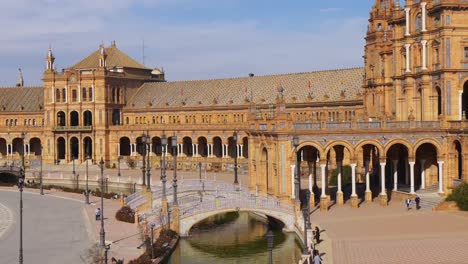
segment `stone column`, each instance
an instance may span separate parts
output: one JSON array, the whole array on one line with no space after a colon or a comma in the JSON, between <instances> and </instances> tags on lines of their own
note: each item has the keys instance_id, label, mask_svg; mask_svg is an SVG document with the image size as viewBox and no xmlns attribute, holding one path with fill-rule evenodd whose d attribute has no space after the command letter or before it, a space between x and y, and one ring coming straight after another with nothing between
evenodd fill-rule
<instances>
[{"instance_id":1,"label":"stone column","mask_svg":"<svg viewBox=\"0 0 468 264\"><path fill-rule=\"evenodd\" d=\"M358 208L358 203L359 205L358 198L358 197L356 193L356 168L357 164L353 164L355 163L351 164L350 164L352 171L352 191L350 200L352 209L353 208Z\"/></svg>"},{"instance_id":2,"label":"stone column","mask_svg":"<svg viewBox=\"0 0 468 264\"><path fill-rule=\"evenodd\" d=\"M120 143L117 143L117 156L120 157Z\"/></svg>"},{"instance_id":3,"label":"stone column","mask_svg":"<svg viewBox=\"0 0 468 264\"><path fill-rule=\"evenodd\" d=\"M369 165L369 161L365 161L365 171L366 183L365 200L368 203L372 202L372 193L370 189L370 180Z\"/></svg>"},{"instance_id":4,"label":"stone column","mask_svg":"<svg viewBox=\"0 0 468 264\"><path fill-rule=\"evenodd\" d=\"M443 194L444 193L443 186L443 169L444 161L438 161L439 169L438 167L439 176L438 174L439 182L439 188L438 192L439 194Z\"/></svg>"},{"instance_id":5,"label":"stone column","mask_svg":"<svg viewBox=\"0 0 468 264\"><path fill-rule=\"evenodd\" d=\"M426 26L426 8L427 2L421 2L422 18L422 30L420 31L425 32L427 31Z\"/></svg>"},{"instance_id":6,"label":"stone column","mask_svg":"<svg viewBox=\"0 0 468 264\"><path fill-rule=\"evenodd\" d=\"M397 172L398 168L397 166L398 164L398 160L392 160L393 164L394 184L394 186L393 191L397 191L398 189L398 170Z\"/></svg>"},{"instance_id":7,"label":"stone column","mask_svg":"<svg viewBox=\"0 0 468 264\"><path fill-rule=\"evenodd\" d=\"M405 31L405 36L410 36L410 8L406 8L404 9L405 11L406 26Z\"/></svg>"},{"instance_id":8,"label":"stone column","mask_svg":"<svg viewBox=\"0 0 468 264\"><path fill-rule=\"evenodd\" d=\"M336 201L337 205L343 205L344 203L344 199L342 189L342 181L341 183L342 177L342 161L338 161L337 164L337 171L338 169L337 179L338 187L337 185Z\"/></svg>"},{"instance_id":9,"label":"stone column","mask_svg":"<svg viewBox=\"0 0 468 264\"><path fill-rule=\"evenodd\" d=\"M423 70L427 70L427 40L421 40L422 50L422 65L421 69Z\"/></svg>"},{"instance_id":10,"label":"stone column","mask_svg":"<svg viewBox=\"0 0 468 264\"><path fill-rule=\"evenodd\" d=\"M405 44L406 56L406 61L405 66L406 70L404 70L408 73L411 72L410 65L410 50L411 44Z\"/></svg>"},{"instance_id":11,"label":"stone column","mask_svg":"<svg viewBox=\"0 0 468 264\"><path fill-rule=\"evenodd\" d=\"M458 102L459 106L459 119L462 120L463 120L464 117L462 115L462 102L463 90L462 90L460 91L459 92Z\"/></svg>"},{"instance_id":12,"label":"stone column","mask_svg":"<svg viewBox=\"0 0 468 264\"><path fill-rule=\"evenodd\" d=\"M420 189L425 189L425 161L423 158L421 161L420 159L421 165L421 184Z\"/></svg>"},{"instance_id":13,"label":"stone column","mask_svg":"<svg viewBox=\"0 0 468 264\"><path fill-rule=\"evenodd\" d=\"M409 161L410 169L410 194L415 194L414 177L414 168L415 162L411 161L410 163Z\"/></svg>"},{"instance_id":14,"label":"stone column","mask_svg":"<svg viewBox=\"0 0 468 264\"><path fill-rule=\"evenodd\" d=\"M322 164L320 164L321 170L321 185L322 191L321 189L320 206L320 210L323 211L328 211L328 204L327 197L325 193L325 176L326 164L324 163Z\"/></svg>"},{"instance_id":15,"label":"stone column","mask_svg":"<svg viewBox=\"0 0 468 264\"><path fill-rule=\"evenodd\" d=\"M243 158L244 157L243 154L243 144L241 144L240 147L240 153L239 157Z\"/></svg>"},{"instance_id":16,"label":"stone column","mask_svg":"<svg viewBox=\"0 0 468 264\"><path fill-rule=\"evenodd\" d=\"M380 200L380 205L383 206L387 206L388 200L386 191L385 186L385 168L386 164L385 162L381 162L380 164L381 168L381 192L379 196Z\"/></svg>"}]
</instances>

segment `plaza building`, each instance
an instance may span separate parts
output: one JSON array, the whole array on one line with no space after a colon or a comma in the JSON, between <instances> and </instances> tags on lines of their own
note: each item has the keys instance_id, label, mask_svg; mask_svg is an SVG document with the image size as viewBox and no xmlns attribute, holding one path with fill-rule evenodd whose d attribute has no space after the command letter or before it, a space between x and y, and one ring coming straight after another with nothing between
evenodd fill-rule
<instances>
[{"instance_id":1,"label":"plaza building","mask_svg":"<svg viewBox=\"0 0 468 264\"><path fill-rule=\"evenodd\" d=\"M17 87L0 89L0 151L2 162L19 161L24 153L27 164L42 157L44 163L59 166L73 162L98 161L103 158L107 167L114 168L120 163L130 167L138 167L145 152L141 135L148 134L151 166L160 169L163 150L170 158L177 154L177 169L187 171L196 170L200 162L210 171L231 171L234 165L233 159L238 156L238 166L249 173L249 189L262 195L271 195L287 200L295 197L294 174L298 173L310 183L307 187L325 202L332 189L338 205L350 198L352 206L357 206L358 199L371 201L373 192L385 206L390 195L402 192L412 194L423 188L446 195L457 184L468 179L468 143L466 139L468 104L468 2L463 0L407 0L404 7L394 0L376 0L371 9L364 53L364 67L266 76L247 75L240 78L167 82L163 70L148 68L121 52L114 41L108 48L102 45L83 60L61 71L54 69L55 57L50 49L46 56L42 87L24 87L20 76ZM161 142L164 134L168 139L168 148L163 149ZM298 139L297 146L292 143L295 135ZM172 137L176 137L176 144L172 145Z\"/></svg>"}]
</instances>

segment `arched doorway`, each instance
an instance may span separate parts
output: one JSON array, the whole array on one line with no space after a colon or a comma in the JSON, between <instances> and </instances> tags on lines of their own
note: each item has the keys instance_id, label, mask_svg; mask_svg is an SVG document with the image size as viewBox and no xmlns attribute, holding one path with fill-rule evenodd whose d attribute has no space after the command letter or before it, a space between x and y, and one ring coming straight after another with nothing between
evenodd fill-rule
<instances>
[{"instance_id":1,"label":"arched doorway","mask_svg":"<svg viewBox=\"0 0 468 264\"><path fill-rule=\"evenodd\" d=\"M0 153L2 156L6 156L7 154L7 144L5 139L1 138L0 139Z\"/></svg>"},{"instance_id":2,"label":"arched doorway","mask_svg":"<svg viewBox=\"0 0 468 264\"><path fill-rule=\"evenodd\" d=\"M89 159L92 158L93 154L93 150L92 139L89 137L85 137L83 140L83 148L85 156L85 159Z\"/></svg>"},{"instance_id":3,"label":"arched doorway","mask_svg":"<svg viewBox=\"0 0 468 264\"><path fill-rule=\"evenodd\" d=\"M73 111L71 112L70 113L70 126L78 126L79 124L79 115L77 111Z\"/></svg>"},{"instance_id":4,"label":"arched doorway","mask_svg":"<svg viewBox=\"0 0 468 264\"><path fill-rule=\"evenodd\" d=\"M408 148L404 145L399 143L396 143L389 148L386 155L387 159L386 173L389 177L386 177L393 186L393 190L397 190L401 188L405 191L409 191L410 179L409 156L409 152Z\"/></svg>"},{"instance_id":5,"label":"arched doorway","mask_svg":"<svg viewBox=\"0 0 468 264\"><path fill-rule=\"evenodd\" d=\"M437 117L439 117L442 113L442 95L440 87L436 87L435 90L437 98Z\"/></svg>"},{"instance_id":6,"label":"arched doorway","mask_svg":"<svg viewBox=\"0 0 468 264\"><path fill-rule=\"evenodd\" d=\"M297 154L296 158L299 165L299 169L298 171L301 178L301 189L309 189L309 188L313 191L315 195L319 195L319 190L317 182L318 180L322 181L320 177L318 177L317 170L317 165L319 154L319 150L313 146L305 146L297 150Z\"/></svg>"},{"instance_id":7,"label":"arched doorway","mask_svg":"<svg viewBox=\"0 0 468 264\"><path fill-rule=\"evenodd\" d=\"M462 120L463 120L467 119L468 109L468 81L466 81L463 87L462 102Z\"/></svg>"},{"instance_id":8,"label":"arched doorway","mask_svg":"<svg viewBox=\"0 0 468 264\"><path fill-rule=\"evenodd\" d=\"M57 140L57 160L61 160L65 159L66 147L65 143L65 139L63 137L59 137Z\"/></svg>"},{"instance_id":9,"label":"arched doorway","mask_svg":"<svg viewBox=\"0 0 468 264\"><path fill-rule=\"evenodd\" d=\"M270 192L271 186L271 181L269 176L268 165L268 153L266 148L263 148L261 152L260 163L260 175L263 175L265 180L266 188L267 192Z\"/></svg>"},{"instance_id":10,"label":"arched doorway","mask_svg":"<svg viewBox=\"0 0 468 264\"><path fill-rule=\"evenodd\" d=\"M159 137L153 137L152 140L152 152L157 156L161 156L162 154L162 147L161 138Z\"/></svg>"},{"instance_id":11,"label":"arched doorway","mask_svg":"<svg viewBox=\"0 0 468 264\"><path fill-rule=\"evenodd\" d=\"M237 147L237 143L234 139L233 137L229 137L228 140L228 153L227 153L229 157L233 158L237 156L236 153L238 151Z\"/></svg>"},{"instance_id":12,"label":"arched doorway","mask_svg":"<svg viewBox=\"0 0 468 264\"><path fill-rule=\"evenodd\" d=\"M80 158L79 157L79 141L77 137L72 137L70 140L70 158L71 160Z\"/></svg>"},{"instance_id":13,"label":"arched doorway","mask_svg":"<svg viewBox=\"0 0 468 264\"><path fill-rule=\"evenodd\" d=\"M63 111L59 111L57 114L57 126L66 126L66 116L64 112Z\"/></svg>"},{"instance_id":14,"label":"arched doorway","mask_svg":"<svg viewBox=\"0 0 468 264\"><path fill-rule=\"evenodd\" d=\"M208 155L207 139L204 137L199 137L198 140L198 154L202 157L207 157Z\"/></svg>"},{"instance_id":15,"label":"arched doorway","mask_svg":"<svg viewBox=\"0 0 468 264\"><path fill-rule=\"evenodd\" d=\"M120 137L119 144L120 145L119 148L120 156L129 156L131 155L131 151L130 140L128 137L122 137L121 139Z\"/></svg>"},{"instance_id":16,"label":"arched doorway","mask_svg":"<svg viewBox=\"0 0 468 264\"><path fill-rule=\"evenodd\" d=\"M434 185L437 189L438 179L437 150L435 146L429 143L425 143L418 147L416 151L415 176L415 190L429 188Z\"/></svg>"},{"instance_id":17,"label":"arched doorway","mask_svg":"<svg viewBox=\"0 0 468 264\"><path fill-rule=\"evenodd\" d=\"M21 156L24 155L24 148L23 139L21 138L15 138L12 143L13 147L13 153L17 153Z\"/></svg>"},{"instance_id":18,"label":"arched doorway","mask_svg":"<svg viewBox=\"0 0 468 264\"><path fill-rule=\"evenodd\" d=\"M455 170L456 168L456 174L454 175L458 176L458 180L462 180L463 176L463 162L462 149L461 145L459 141L455 141L453 142L453 146L455 153L456 165Z\"/></svg>"},{"instance_id":19,"label":"arched doorway","mask_svg":"<svg viewBox=\"0 0 468 264\"><path fill-rule=\"evenodd\" d=\"M213 140L213 155L216 157L221 158L222 156L222 147L223 149L222 141L220 137L214 137Z\"/></svg>"},{"instance_id":20,"label":"arched doorway","mask_svg":"<svg viewBox=\"0 0 468 264\"><path fill-rule=\"evenodd\" d=\"M88 110L83 113L83 125L86 126L92 126L92 115L91 111Z\"/></svg>"},{"instance_id":21,"label":"arched doorway","mask_svg":"<svg viewBox=\"0 0 468 264\"><path fill-rule=\"evenodd\" d=\"M41 140L39 138L35 137L29 140L30 147L30 152L34 154L36 156L42 155L42 151Z\"/></svg>"},{"instance_id":22,"label":"arched doorway","mask_svg":"<svg viewBox=\"0 0 468 264\"><path fill-rule=\"evenodd\" d=\"M183 140L183 153L188 157L192 157L193 155L193 148L192 139L189 137L184 137Z\"/></svg>"},{"instance_id":23,"label":"arched doorway","mask_svg":"<svg viewBox=\"0 0 468 264\"><path fill-rule=\"evenodd\" d=\"M248 158L249 156L248 152L249 148L248 143L248 137L244 137L242 140L242 145L243 143L242 149L242 153L244 158Z\"/></svg>"},{"instance_id":24,"label":"arched doorway","mask_svg":"<svg viewBox=\"0 0 468 264\"><path fill-rule=\"evenodd\" d=\"M381 192L380 184L381 177L380 157L381 153L379 153L379 149L375 145L371 144L366 144L362 146L362 157L363 163L362 176L361 176L366 186L358 186L357 191L358 196L364 195L365 191L369 191L372 193L372 197L376 197Z\"/></svg>"}]
</instances>

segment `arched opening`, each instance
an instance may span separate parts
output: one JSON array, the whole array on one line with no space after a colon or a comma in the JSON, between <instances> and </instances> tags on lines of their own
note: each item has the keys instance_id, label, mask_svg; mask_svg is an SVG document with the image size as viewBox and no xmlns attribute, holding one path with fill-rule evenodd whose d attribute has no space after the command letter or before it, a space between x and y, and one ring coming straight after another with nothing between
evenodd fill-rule
<instances>
[{"instance_id":1,"label":"arched opening","mask_svg":"<svg viewBox=\"0 0 468 264\"><path fill-rule=\"evenodd\" d=\"M120 116L121 118L120 114L120 110L118 109L113 109L112 114L112 124L115 125L120 125L121 123Z\"/></svg>"},{"instance_id":2,"label":"arched opening","mask_svg":"<svg viewBox=\"0 0 468 264\"><path fill-rule=\"evenodd\" d=\"M219 158L222 157L222 147L223 149L222 141L220 137L214 137L213 140L213 154L214 156Z\"/></svg>"},{"instance_id":3,"label":"arched opening","mask_svg":"<svg viewBox=\"0 0 468 264\"><path fill-rule=\"evenodd\" d=\"M36 156L42 155L42 151L41 140L39 138L35 137L29 140L30 147L30 152L34 154Z\"/></svg>"},{"instance_id":4,"label":"arched opening","mask_svg":"<svg viewBox=\"0 0 468 264\"><path fill-rule=\"evenodd\" d=\"M379 187L380 179L380 156L381 154L376 146L371 144L367 144L362 147L362 155L363 165L361 173L361 178L365 185L358 185L357 192L358 196L363 196L368 186L370 191L372 192L372 197L376 197L381 191Z\"/></svg>"},{"instance_id":5,"label":"arched opening","mask_svg":"<svg viewBox=\"0 0 468 264\"><path fill-rule=\"evenodd\" d=\"M433 187L437 190L438 178L437 150L435 146L429 143L425 143L418 147L416 151L415 176L415 190L429 188Z\"/></svg>"},{"instance_id":6,"label":"arched opening","mask_svg":"<svg viewBox=\"0 0 468 264\"><path fill-rule=\"evenodd\" d=\"M57 126L66 126L66 116L64 112L63 111L59 111L57 114Z\"/></svg>"},{"instance_id":7,"label":"arched opening","mask_svg":"<svg viewBox=\"0 0 468 264\"><path fill-rule=\"evenodd\" d=\"M85 137L83 140L83 148L85 156L85 159L89 159L92 158L93 154L93 150L92 139L89 137Z\"/></svg>"},{"instance_id":8,"label":"arched opening","mask_svg":"<svg viewBox=\"0 0 468 264\"><path fill-rule=\"evenodd\" d=\"M131 151L130 140L128 137L122 137L121 139L120 137L119 144L120 145L119 148L120 156L129 156L131 155Z\"/></svg>"},{"instance_id":9,"label":"arched opening","mask_svg":"<svg viewBox=\"0 0 468 264\"><path fill-rule=\"evenodd\" d=\"M271 186L271 181L269 176L268 165L268 153L266 148L263 148L261 153L260 162L260 175L264 175L265 182L266 186L267 192L270 192Z\"/></svg>"},{"instance_id":10,"label":"arched opening","mask_svg":"<svg viewBox=\"0 0 468 264\"><path fill-rule=\"evenodd\" d=\"M207 139L204 137L199 137L198 140L198 154L202 157L207 157L208 155Z\"/></svg>"},{"instance_id":11,"label":"arched opening","mask_svg":"<svg viewBox=\"0 0 468 264\"><path fill-rule=\"evenodd\" d=\"M422 90L420 87L417 92L417 96L419 99L419 104L418 109L419 119L417 120L424 120L424 103Z\"/></svg>"},{"instance_id":12,"label":"arched opening","mask_svg":"<svg viewBox=\"0 0 468 264\"><path fill-rule=\"evenodd\" d=\"M312 146L304 146L298 150L296 158L299 163L299 175L301 175L301 183L302 189L307 189L311 186L313 191L315 195L320 195L319 188L318 189L319 184L316 182L321 181L321 175L319 176L317 171L318 167L319 153L318 149Z\"/></svg>"},{"instance_id":13,"label":"arched opening","mask_svg":"<svg viewBox=\"0 0 468 264\"><path fill-rule=\"evenodd\" d=\"M7 144L5 139L1 138L0 139L0 153L2 156L6 156L7 154Z\"/></svg>"},{"instance_id":14,"label":"arched opening","mask_svg":"<svg viewBox=\"0 0 468 264\"><path fill-rule=\"evenodd\" d=\"M343 199L345 200L349 198L351 187L351 167L349 166L350 156L350 152L345 146L341 145L335 145L326 153L327 157L326 181L325 186L329 185L326 190L330 193L332 199L337 200L337 192L343 193Z\"/></svg>"},{"instance_id":15,"label":"arched opening","mask_svg":"<svg viewBox=\"0 0 468 264\"><path fill-rule=\"evenodd\" d=\"M454 145L455 154L456 162L456 168L455 166L456 171L456 175L457 175L459 180L462 180L463 176L463 162L462 149L461 145L459 141L455 141L453 145Z\"/></svg>"},{"instance_id":16,"label":"arched opening","mask_svg":"<svg viewBox=\"0 0 468 264\"><path fill-rule=\"evenodd\" d=\"M466 81L463 87L462 102L462 120L467 119L468 107L468 81Z\"/></svg>"},{"instance_id":17,"label":"arched opening","mask_svg":"<svg viewBox=\"0 0 468 264\"><path fill-rule=\"evenodd\" d=\"M237 156L236 153L238 150L237 146L237 142L235 141L233 137L229 137L228 140L228 153L229 157L233 158Z\"/></svg>"},{"instance_id":18,"label":"arched opening","mask_svg":"<svg viewBox=\"0 0 468 264\"><path fill-rule=\"evenodd\" d=\"M162 155L162 149L161 138L159 137L153 137L152 140L152 150L151 150L155 155L160 156Z\"/></svg>"},{"instance_id":19,"label":"arched opening","mask_svg":"<svg viewBox=\"0 0 468 264\"><path fill-rule=\"evenodd\" d=\"M77 137L72 137L70 140L70 160L77 159L79 158L79 141Z\"/></svg>"},{"instance_id":20,"label":"arched opening","mask_svg":"<svg viewBox=\"0 0 468 264\"><path fill-rule=\"evenodd\" d=\"M145 142L143 142L143 137L141 136L136 138L137 149L137 153L142 156L145 156L147 152L147 147Z\"/></svg>"},{"instance_id":21,"label":"arched opening","mask_svg":"<svg viewBox=\"0 0 468 264\"><path fill-rule=\"evenodd\" d=\"M70 126L78 126L79 124L79 115L77 111L73 111L71 112L70 113Z\"/></svg>"},{"instance_id":22,"label":"arched opening","mask_svg":"<svg viewBox=\"0 0 468 264\"><path fill-rule=\"evenodd\" d=\"M409 154L408 148L404 144L396 143L389 148L386 155L387 159L386 166L386 178L389 183L393 186L393 190L397 190L401 188L404 191L409 191L408 187L410 184L410 179Z\"/></svg>"},{"instance_id":23,"label":"arched opening","mask_svg":"<svg viewBox=\"0 0 468 264\"><path fill-rule=\"evenodd\" d=\"M88 110L83 113L83 125L86 126L92 126L92 112Z\"/></svg>"},{"instance_id":24,"label":"arched opening","mask_svg":"<svg viewBox=\"0 0 468 264\"><path fill-rule=\"evenodd\" d=\"M17 153L21 156L24 155L24 148L23 139L21 138L15 138L12 143L13 147L13 152L14 154Z\"/></svg>"},{"instance_id":25,"label":"arched opening","mask_svg":"<svg viewBox=\"0 0 468 264\"><path fill-rule=\"evenodd\" d=\"M439 117L442 113L442 96L440 87L436 87L435 89L437 98L437 117Z\"/></svg>"},{"instance_id":26,"label":"arched opening","mask_svg":"<svg viewBox=\"0 0 468 264\"><path fill-rule=\"evenodd\" d=\"M63 137L59 137L57 140L57 160L61 160L65 159L66 147L65 143L65 139Z\"/></svg>"},{"instance_id":27,"label":"arched opening","mask_svg":"<svg viewBox=\"0 0 468 264\"><path fill-rule=\"evenodd\" d=\"M242 154L244 158L248 158L249 157L248 152L249 148L248 147L248 137L244 137L242 140Z\"/></svg>"},{"instance_id":28,"label":"arched opening","mask_svg":"<svg viewBox=\"0 0 468 264\"><path fill-rule=\"evenodd\" d=\"M183 153L188 157L192 157L193 155L193 148L192 139L189 137L184 137L183 140Z\"/></svg>"},{"instance_id":29,"label":"arched opening","mask_svg":"<svg viewBox=\"0 0 468 264\"><path fill-rule=\"evenodd\" d=\"M17 184L18 180L18 176L12 173L4 172L5 173L0 173L0 183L4 183L8 185L12 185Z\"/></svg>"}]
</instances>

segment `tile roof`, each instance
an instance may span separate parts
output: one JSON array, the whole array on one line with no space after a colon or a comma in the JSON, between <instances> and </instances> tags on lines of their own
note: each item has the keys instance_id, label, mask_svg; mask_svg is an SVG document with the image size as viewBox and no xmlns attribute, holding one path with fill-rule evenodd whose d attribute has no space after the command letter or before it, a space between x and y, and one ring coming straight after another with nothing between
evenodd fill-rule
<instances>
[{"instance_id":1,"label":"tile roof","mask_svg":"<svg viewBox=\"0 0 468 264\"><path fill-rule=\"evenodd\" d=\"M123 67L141 69L149 69L133 59L118 49L115 45L111 45L111 46L104 49L107 55L106 63L108 68L119 67ZM91 69L98 68L99 66L100 51L98 49L87 57L69 68L73 69Z\"/></svg>"},{"instance_id":2,"label":"tile roof","mask_svg":"<svg viewBox=\"0 0 468 264\"><path fill-rule=\"evenodd\" d=\"M0 89L0 112L39 112L43 111L44 100L43 89L42 87L5 87Z\"/></svg>"},{"instance_id":3,"label":"tile roof","mask_svg":"<svg viewBox=\"0 0 468 264\"><path fill-rule=\"evenodd\" d=\"M167 82L145 83L129 101L126 107L130 109L148 108L168 108L186 106L198 106L202 107L213 106L246 105L253 96L253 102L263 104L274 103L281 87L287 103L312 103L361 100L364 68L352 68L350 69L343 69L301 73L226 79Z\"/></svg>"}]
</instances>

